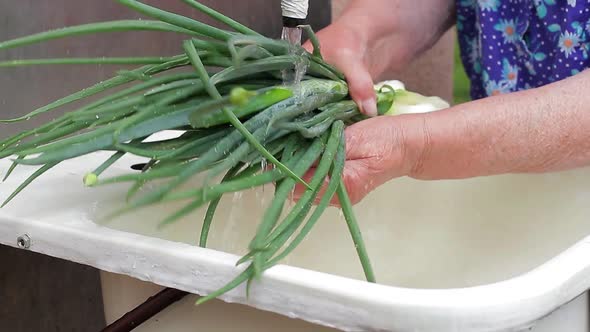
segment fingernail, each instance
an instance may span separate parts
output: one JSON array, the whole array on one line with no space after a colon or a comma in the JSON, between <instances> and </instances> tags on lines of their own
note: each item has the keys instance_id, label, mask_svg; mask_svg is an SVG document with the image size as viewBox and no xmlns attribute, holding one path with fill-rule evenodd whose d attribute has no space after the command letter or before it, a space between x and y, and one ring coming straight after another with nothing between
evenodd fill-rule
<instances>
[{"instance_id":1,"label":"fingernail","mask_svg":"<svg viewBox=\"0 0 590 332\"><path fill-rule=\"evenodd\" d=\"M375 99L369 99L362 102L361 105L363 113L371 117L377 116L377 110L376 103Z\"/></svg>"}]
</instances>

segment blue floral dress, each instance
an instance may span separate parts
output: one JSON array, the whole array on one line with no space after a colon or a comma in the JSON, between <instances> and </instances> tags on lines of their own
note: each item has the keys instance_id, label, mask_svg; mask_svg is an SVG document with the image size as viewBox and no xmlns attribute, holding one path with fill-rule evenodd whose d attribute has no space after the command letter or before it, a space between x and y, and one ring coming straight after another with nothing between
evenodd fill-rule
<instances>
[{"instance_id":1,"label":"blue floral dress","mask_svg":"<svg viewBox=\"0 0 590 332\"><path fill-rule=\"evenodd\" d=\"M590 68L590 0L457 0L457 26L462 59L467 74L471 80L471 95L473 99L537 87L575 75L586 68Z\"/></svg>"}]
</instances>

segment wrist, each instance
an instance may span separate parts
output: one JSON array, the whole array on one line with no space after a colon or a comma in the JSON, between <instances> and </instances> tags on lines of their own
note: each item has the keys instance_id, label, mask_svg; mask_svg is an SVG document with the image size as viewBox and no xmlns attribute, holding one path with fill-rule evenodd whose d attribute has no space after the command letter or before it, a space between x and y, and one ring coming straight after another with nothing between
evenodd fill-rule
<instances>
[{"instance_id":1,"label":"wrist","mask_svg":"<svg viewBox=\"0 0 590 332\"><path fill-rule=\"evenodd\" d=\"M414 178L419 178L423 175L425 161L428 159L432 146L430 131L425 117L420 114L406 114L395 116L390 118L399 133L400 140L399 144L402 152L402 164L401 166L402 174Z\"/></svg>"},{"instance_id":2,"label":"wrist","mask_svg":"<svg viewBox=\"0 0 590 332\"><path fill-rule=\"evenodd\" d=\"M463 117L458 112L445 110L435 112L407 115L403 122L403 134L406 150L407 176L420 180L432 180L466 178L477 174L470 174L478 168L473 161L479 158L479 152L486 150L480 141L471 137L467 131L468 125Z\"/></svg>"}]
</instances>

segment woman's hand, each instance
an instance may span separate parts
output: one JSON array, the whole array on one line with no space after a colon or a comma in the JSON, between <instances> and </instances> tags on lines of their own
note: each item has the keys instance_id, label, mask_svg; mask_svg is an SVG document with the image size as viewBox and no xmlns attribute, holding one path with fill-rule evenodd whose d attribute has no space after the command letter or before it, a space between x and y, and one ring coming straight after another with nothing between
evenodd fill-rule
<instances>
[{"instance_id":1,"label":"woman's hand","mask_svg":"<svg viewBox=\"0 0 590 332\"><path fill-rule=\"evenodd\" d=\"M456 179L512 173L540 173L566 170L590 165L590 69L570 78L539 88L477 100L446 109L429 113L377 117L354 124L346 129L347 158L343 175L346 186L353 203L357 203L378 186L394 178L405 176L425 180ZM297 187L296 196L300 195L302 188ZM305 178L310 179L313 169Z\"/></svg>"},{"instance_id":2,"label":"woman's hand","mask_svg":"<svg viewBox=\"0 0 590 332\"><path fill-rule=\"evenodd\" d=\"M350 95L364 114L373 117L377 115L376 96L374 89L374 80L387 70L398 70L404 67L416 56L435 43L442 34L453 24L454 0L417 0L413 2L390 0L352 0L339 18L329 26L318 33L322 55L326 61L332 64L344 73L349 86ZM391 178L406 175L410 170L415 149L409 149L404 138L402 123L389 118L380 118L374 120L370 119L346 128L347 160L344 171L344 179L353 203L357 203L369 192ZM313 48L308 41L304 46L309 52ZM296 196L301 193L302 188L297 187Z\"/></svg>"},{"instance_id":3,"label":"woman's hand","mask_svg":"<svg viewBox=\"0 0 590 332\"><path fill-rule=\"evenodd\" d=\"M373 89L374 79L378 78L387 70L400 70L409 64L411 60L433 45L453 23L454 0L416 0L412 2L393 0L352 0L335 22L318 33L322 56L345 74L351 96L363 113L369 116L377 116L376 97ZM309 52L313 48L308 41L304 46Z\"/></svg>"},{"instance_id":4,"label":"woman's hand","mask_svg":"<svg viewBox=\"0 0 590 332\"><path fill-rule=\"evenodd\" d=\"M540 88L482 99L432 113L377 117L353 125L346 129L347 158L343 176L348 192L355 204L379 185L397 177L405 176L427 180L464 178L511 173L533 173L558 171L590 165L590 69L570 78ZM350 86L350 93L365 113L372 114L372 106L367 106L373 90L371 74L378 75L384 63L389 67L406 61L432 43L446 30L444 22L451 16L444 15L452 6L453 1L441 0L392 1L380 0L353 0L350 7L337 22L319 33L323 57L343 71ZM393 5L399 14L386 20L383 16L383 9ZM389 44L399 50L392 53L382 52ZM416 2L424 1L432 6L420 7ZM428 9L411 11L403 6ZM303 189L297 188L296 197ZM384 21L396 23L387 25Z\"/></svg>"},{"instance_id":5,"label":"woman's hand","mask_svg":"<svg viewBox=\"0 0 590 332\"><path fill-rule=\"evenodd\" d=\"M414 117L410 115L400 116L383 116L371 118L354 124L347 128L345 132L346 144L346 160L343 175L343 179L353 205L362 200L366 195L379 186L391 179L411 174L414 162L418 157L418 153L422 150L420 138L410 143L406 131L401 125L408 125L416 120L408 119L404 122L404 117ZM299 197L306 188L298 185L295 191L295 198ZM310 181L315 169L311 169L304 177L305 181ZM336 196L331 204L338 205ZM420 125L410 129L416 130Z\"/></svg>"},{"instance_id":6,"label":"woman's hand","mask_svg":"<svg viewBox=\"0 0 590 332\"><path fill-rule=\"evenodd\" d=\"M369 73L370 64L367 49L367 41L362 32L353 26L335 23L321 31L317 34L321 44L323 57L330 63L342 71L345 75L349 85L349 89L351 96L363 113L369 116L377 116L376 99L376 95L373 88L373 81L372 76L380 73L377 72ZM313 50L309 42L303 46L309 51Z\"/></svg>"}]
</instances>

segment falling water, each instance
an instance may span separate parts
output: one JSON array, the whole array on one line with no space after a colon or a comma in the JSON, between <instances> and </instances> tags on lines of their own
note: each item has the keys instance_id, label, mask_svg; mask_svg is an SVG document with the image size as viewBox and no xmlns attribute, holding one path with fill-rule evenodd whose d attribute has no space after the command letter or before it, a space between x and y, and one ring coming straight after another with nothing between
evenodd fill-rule
<instances>
[{"instance_id":1,"label":"falling water","mask_svg":"<svg viewBox=\"0 0 590 332\"><path fill-rule=\"evenodd\" d=\"M262 158L260 162L261 164L261 171L264 172L266 171L268 167L268 163L266 159L267 158Z\"/></svg>"},{"instance_id":2,"label":"falling water","mask_svg":"<svg viewBox=\"0 0 590 332\"><path fill-rule=\"evenodd\" d=\"M268 163L267 165L267 160L264 158L262 158L261 161L261 172L264 173L267 169ZM265 189L265 185L263 183L262 188L262 193L264 194Z\"/></svg>"},{"instance_id":3,"label":"falling water","mask_svg":"<svg viewBox=\"0 0 590 332\"><path fill-rule=\"evenodd\" d=\"M298 57L299 60L295 63L295 67L294 70L285 70L282 72L283 78L283 83L286 85L291 85L296 87L300 82L305 74L308 66L307 60L303 57ZM289 51L291 55L301 55L304 51L301 47L302 29L297 27L292 28L288 27L283 27L281 39L289 42L292 46Z\"/></svg>"},{"instance_id":4,"label":"falling water","mask_svg":"<svg viewBox=\"0 0 590 332\"><path fill-rule=\"evenodd\" d=\"M230 211L229 212L228 221L223 230L222 237L224 243L229 245L225 248L230 252L236 252L237 248L237 242L238 242L236 237L239 233L238 222L238 213L242 208L242 200L243 192L240 191L233 194L231 207L229 207Z\"/></svg>"},{"instance_id":5,"label":"falling water","mask_svg":"<svg viewBox=\"0 0 590 332\"><path fill-rule=\"evenodd\" d=\"M289 198L289 207L293 207L294 205L295 188L294 186L293 189L291 191Z\"/></svg>"},{"instance_id":6,"label":"falling water","mask_svg":"<svg viewBox=\"0 0 590 332\"><path fill-rule=\"evenodd\" d=\"M301 45L302 31L302 29L297 27L292 28L290 27L283 27L281 38L283 40L289 41L291 45Z\"/></svg>"}]
</instances>

